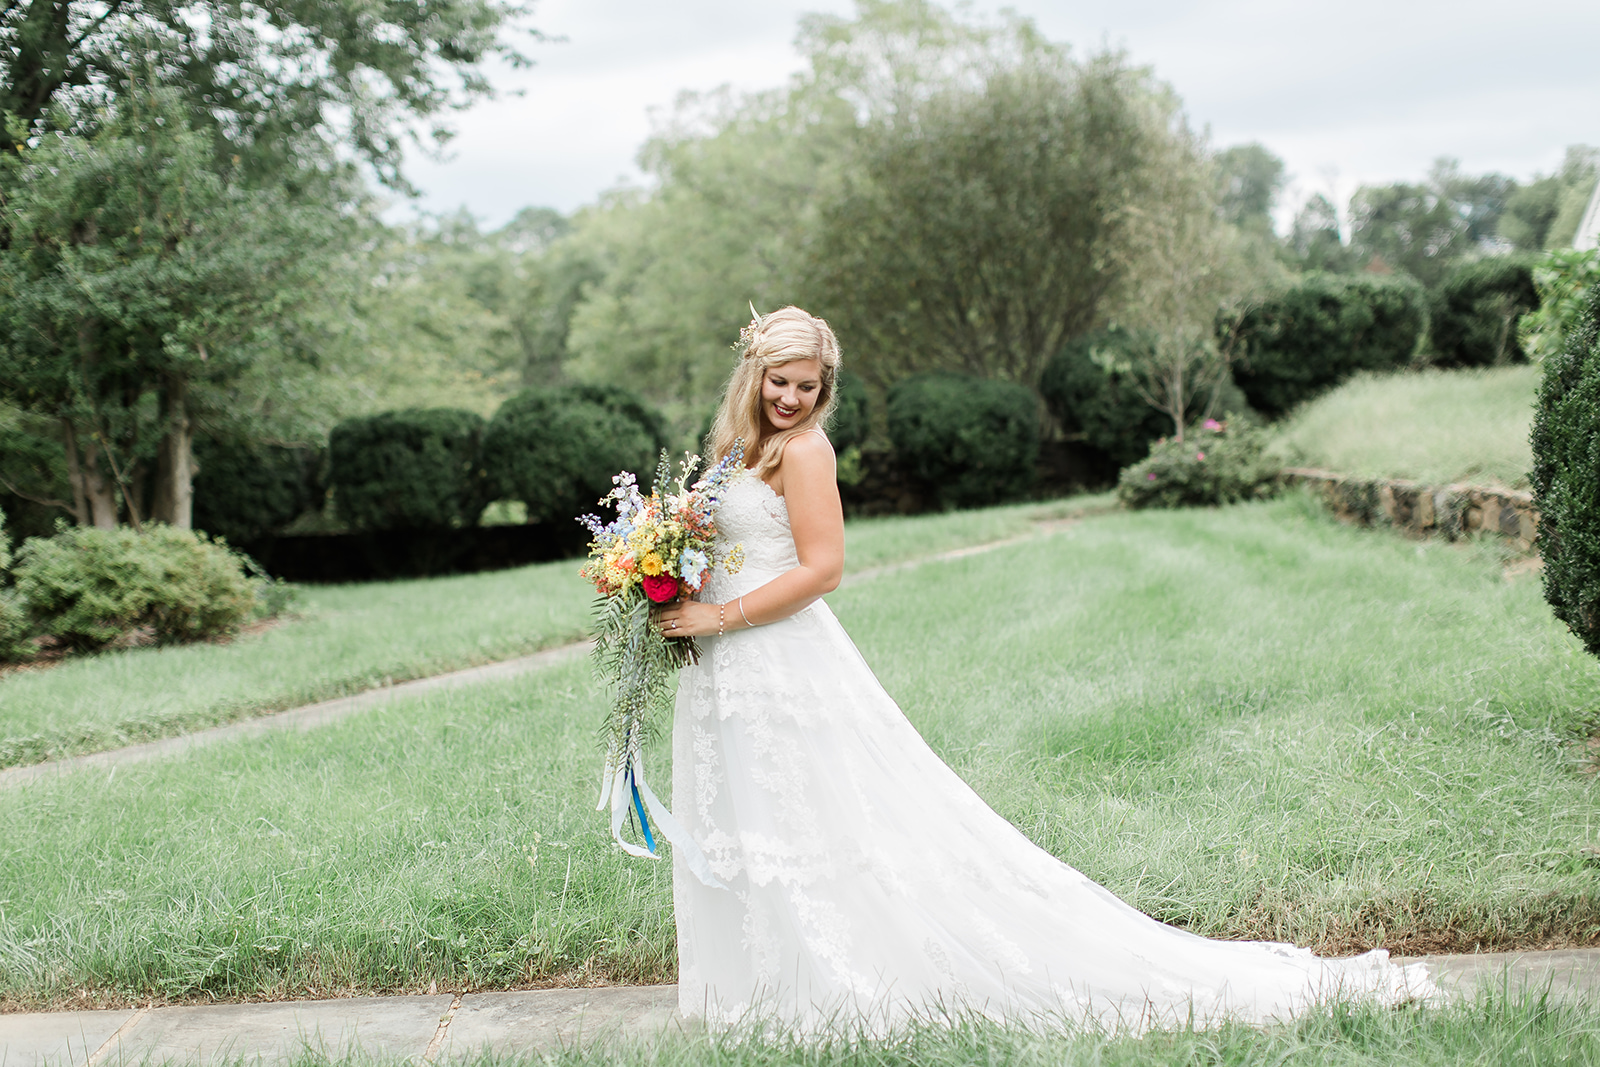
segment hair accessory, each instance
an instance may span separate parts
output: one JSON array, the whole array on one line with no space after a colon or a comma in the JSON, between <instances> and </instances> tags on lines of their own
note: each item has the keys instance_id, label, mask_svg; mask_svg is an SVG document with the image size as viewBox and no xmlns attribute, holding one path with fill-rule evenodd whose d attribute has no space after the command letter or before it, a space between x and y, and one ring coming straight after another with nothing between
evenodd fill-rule
<instances>
[{"instance_id":1,"label":"hair accessory","mask_svg":"<svg viewBox=\"0 0 1600 1067\"><path fill-rule=\"evenodd\" d=\"M761 325L761 315L753 308L753 302L748 302L752 316L750 323L741 329L738 343L732 347L739 353L741 359L747 356Z\"/></svg>"}]
</instances>

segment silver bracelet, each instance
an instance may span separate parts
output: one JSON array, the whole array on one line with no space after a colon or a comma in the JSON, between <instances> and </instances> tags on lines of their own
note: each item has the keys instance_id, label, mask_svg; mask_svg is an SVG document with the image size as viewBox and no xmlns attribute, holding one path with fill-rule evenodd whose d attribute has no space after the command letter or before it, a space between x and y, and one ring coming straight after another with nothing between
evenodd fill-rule
<instances>
[{"instance_id":1,"label":"silver bracelet","mask_svg":"<svg viewBox=\"0 0 1600 1067\"><path fill-rule=\"evenodd\" d=\"M737 600L737 602L741 616L747 628L753 628L742 606L742 595Z\"/></svg>"}]
</instances>

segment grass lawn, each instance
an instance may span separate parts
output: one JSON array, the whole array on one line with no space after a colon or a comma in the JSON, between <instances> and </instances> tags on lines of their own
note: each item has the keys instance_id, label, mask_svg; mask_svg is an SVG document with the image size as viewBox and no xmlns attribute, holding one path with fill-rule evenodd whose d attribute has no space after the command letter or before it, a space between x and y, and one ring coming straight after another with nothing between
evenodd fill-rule
<instances>
[{"instance_id":1,"label":"grass lawn","mask_svg":"<svg viewBox=\"0 0 1600 1067\"><path fill-rule=\"evenodd\" d=\"M1277 431L1277 450L1287 465L1314 466L1360 476L1405 478L1438 485L1462 482L1525 488L1532 461L1528 440L1539 373L1537 367L1526 366L1359 376L1297 410Z\"/></svg>"},{"instance_id":2,"label":"grass lawn","mask_svg":"<svg viewBox=\"0 0 1600 1067\"><path fill-rule=\"evenodd\" d=\"M394 682L520 655L586 635L592 592L577 576L577 561L561 561L493 573L396 582L303 587L297 619L227 643L130 650L76 658L48 670L22 670L0 675L0 767L31 763L175 734ZM1071 500L908 519L861 520L846 527L853 570L1026 533L1035 521L1110 505L1109 497L1082 497Z\"/></svg>"},{"instance_id":3,"label":"grass lawn","mask_svg":"<svg viewBox=\"0 0 1600 1067\"><path fill-rule=\"evenodd\" d=\"M1487 552L1342 528L1296 498L1226 510L1107 514L988 553L886 574L844 587L829 600L920 731L991 804L1041 844L1148 913L1213 936L1282 938L1336 952L1378 944L1411 951L1594 942L1600 932L1600 831L1594 782L1572 754L1600 701L1600 668L1551 617L1533 580L1508 581ZM149 998L312 996L333 992L496 987L577 980L662 981L674 977L669 868L617 852L593 806L604 695L577 661L503 683L401 699L317 732L275 734L114 770L63 774L0 792L0 996L15 1007ZM652 775L664 789L670 775L662 753Z\"/></svg>"}]
</instances>

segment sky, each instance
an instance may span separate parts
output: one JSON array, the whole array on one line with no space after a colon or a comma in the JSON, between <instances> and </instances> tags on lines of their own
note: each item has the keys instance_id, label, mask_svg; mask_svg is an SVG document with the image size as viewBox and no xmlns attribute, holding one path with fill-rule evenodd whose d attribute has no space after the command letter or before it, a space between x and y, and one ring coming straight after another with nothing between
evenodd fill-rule
<instances>
[{"instance_id":1,"label":"sky","mask_svg":"<svg viewBox=\"0 0 1600 1067\"><path fill-rule=\"evenodd\" d=\"M1322 191L1342 205L1359 184L1420 180L1439 156L1455 157L1467 173L1498 171L1523 179L1557 168L1568 144L1600 144L1600 12L1598 0L1339 0L1101 0L1017 0L1009 5L1080 55L1107 47L1120 49L1178 91L1193 126L1208 130L1215 147L1257 141L1285 160L1291 183L1276 212L1283 224L1308 194ZM781 86L804 65L792 43L803 12L853 13L853 0L678 0L538 0L528 24L554 40L531 43L532 69L490 71L500 98L478 103L456 118L457 135L441 161L413 151L406 172L423 195L390 206L391 221L464 208L489 227L500 226L524 206L549 206L570 213L621 183L647 184L634 157L681 91L723 87L744 91ZM973 2L970 10L983 16L1001 5Z\"/></svg>"}]
</instances>

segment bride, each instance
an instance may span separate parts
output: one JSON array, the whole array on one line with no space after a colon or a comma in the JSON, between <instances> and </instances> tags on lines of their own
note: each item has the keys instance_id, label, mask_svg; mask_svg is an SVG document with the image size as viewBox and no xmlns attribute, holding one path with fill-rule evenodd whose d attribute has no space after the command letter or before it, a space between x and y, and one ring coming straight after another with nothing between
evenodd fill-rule
<instances>
[{"instance_id":1,"label":"bride","mask_svg":"<svg viewBox=\"0 0 1600 1067\"><path fill-rule=\"evenodd\" d=\"M664 635L699 637L703 656L681 674L674 725L672 807L692 846L674 849L680 1014L722 1027L757 1014L811 1033L841 1023L883 1028L953 1007L1007 1020L1046 1017L1139 1030L1223 1018L1270 1021L1328 997L1375 997L1387 1003L1434 993L1422 965L1398 966L1381 949L1352 959L1324 960L1291 945L1209 940L1150 919L1033 843L989 807L928 747L878 681L821 598L839 585L845 553L833 450L822 431L835 405L840 349L826 322L790 306L753 320L713 427L712 459L727 455L742 437L749 471L727 490L716 519L721 538L742 545L746 562L736 575L717 568L695 600L664 605L656 619Z\"/></svg>"}]
</instances>

